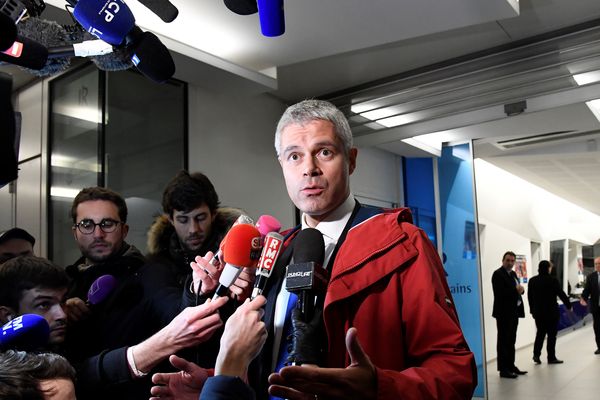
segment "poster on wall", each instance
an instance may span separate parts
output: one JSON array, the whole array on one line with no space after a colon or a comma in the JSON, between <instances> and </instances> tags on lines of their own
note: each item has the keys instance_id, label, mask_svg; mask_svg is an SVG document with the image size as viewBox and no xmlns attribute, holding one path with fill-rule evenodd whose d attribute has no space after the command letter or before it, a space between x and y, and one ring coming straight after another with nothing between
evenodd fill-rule
<instances>
[{"instance_id":1,"label":"poster on wall","mask_svg":"<svg viewBox=\"0 0 600 400\"><path fill-rule=\"evenodd\" d=\"M526 256L524 255L516 255L514 267L514 270L521 283L527 283L528 279L527 270Z\"/></svg>"}]
</instances>

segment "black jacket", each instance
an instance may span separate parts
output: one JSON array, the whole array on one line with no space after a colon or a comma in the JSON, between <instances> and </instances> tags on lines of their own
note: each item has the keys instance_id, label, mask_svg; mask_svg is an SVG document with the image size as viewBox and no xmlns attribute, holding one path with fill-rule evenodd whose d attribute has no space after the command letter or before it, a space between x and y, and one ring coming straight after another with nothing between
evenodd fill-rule
<instances>
[{"instance_id":1,"label":"black jacket","mask_svg":"<svg viewBox=\"0 0 600 400\"><path fill-rule=\"evenodd\" d=\"M587 276L586 280L585 287L582 293L582 298L589 304L590 310L593 313L600 311L599 301L599 297L598 274L600 274L596 271Z\"/></svg>"},{"instance_id":2,"label":"black jacket","mask_svg":"<svg viewBox=\"0 0 600 400\"><path fill-rule=\"evenodd\" d=\"M493 311L492 316L495 318L514 318L512 317L525 318L524 307L521 295L517 292L516 288L517 274L513 271L507 272L502 266L499 269L495 270L492 276L492 284L494 296Z\"/></svg>"},{"instance_id":3,"label":"black jacket","mask_svg":"<svg viewBox=\"0 0 600 400\"><path fill-rule=\"evenodd\" d=\"M542 273L531 278L528 283L528 298L531 313L535 319L557 317L559 313L556 298L559 297L565 306L570 309L571 305L567 295L560 287L558 280L554 277L547 273Z\"/></svg>"},{"instance_id":4,"label":"black jacket","mask_svg":"<svg viewBox=\"0 0 600 400\"><path fill-rule=\"evenodd\" d=\"M117 286L102 303L91 306L91 316L69 327L66 343L66 355L76 368L78 397L84 399L147 399L151 378L132 380L126 358L126 348L146 339L165 325L179 312L181 305L181 290L177 285L168 269L157 266L149 267L144 257L135 247L125 244L120 252L114 257L102 263L82 268L83 258L65 269L72 280L68 297L78 297L86 301L90 285L99 277L106 274L112 274L117 280Z\"/></svg>"}]
</instances>

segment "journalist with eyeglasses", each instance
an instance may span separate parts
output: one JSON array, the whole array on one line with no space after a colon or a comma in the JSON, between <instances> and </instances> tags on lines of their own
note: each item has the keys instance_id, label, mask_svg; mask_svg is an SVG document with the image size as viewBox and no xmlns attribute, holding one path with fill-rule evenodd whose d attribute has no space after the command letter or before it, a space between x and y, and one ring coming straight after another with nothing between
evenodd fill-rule
<instances>
[{"instance_id":1,"label":"journalist with eyeglasses","mask_svg":"<svg viewBox=\"0 0 600 400\"><path fill-rule=\"evenodd\" d=\"M226 302L227 298L193 307L184 308L181 291L168 269L149 265L140 251L125 241L128 231L126 202L121 195L107 188L92 187L81 190L75 198L71 207L72 233L82 255L76 262L65 269L72 281L68 292L67 311L70 327L66 342L67 356L77 370L77 396L86 399L147 399L151 383L148 374L170 355L208 340L223 324L216 310ZM104 292L101 301L91 301L87 294L93 285L96 291ZM106 280L98 279L110 275L111 287L100 287Z\"/></svg>"}]
</instances>

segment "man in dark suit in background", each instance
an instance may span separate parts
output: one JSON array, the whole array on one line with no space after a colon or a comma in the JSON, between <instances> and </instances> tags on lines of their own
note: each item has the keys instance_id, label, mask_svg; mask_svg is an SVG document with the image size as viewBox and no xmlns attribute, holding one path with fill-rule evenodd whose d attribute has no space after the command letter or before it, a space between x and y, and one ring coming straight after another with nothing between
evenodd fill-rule
<instances>
[{"instance_id":1,"label":"man in dark suit in background","mask_svg":"<svg viewBox=\"0 0 600 400\"><path fill-rule=\"evenodd\" d=\"M587 306L589 300L590 302L590 311L593 317L593 324L597 348L594 354L600 354L600 298L599 294L600 290L600 257L596 257L594 260L594 265L595 271L587 276L585 286L580 302L582 305Z\"/></svg>"},{"instance_id":2,"label":"man in dark suit in background","mask_svg":"<svg viewBox=\"0 0 600 400\"><path fill-rule=\"evenodd\" d=\"M537 364L541 363L540 357L544 339L547 334L547 360L549 364L559 364L564 362L556 358L555 349L556 342L557 328L560 316L558 305L556 301L557 295L568 309L572 308L569 300L566 294L560 287L558 280L550 274L553 267L551 263L546 260L541 260L538 266L538 275L530 279L528 286L528 297L531 313L534 317L537 329L533 352L533 361Z\"/></svg>"},{"instance_id":3,"label":"man in dark suit in background","mask_svg":"<svg viewBox=\"0 0 600 400\"><path fill-rule=\"evenodd\" d=\"M493 311L493 316L497 322L497 368L502 378L515 378L519 375L526 374L528 371L522 371L517 368L514 363L515 359L515 346L518 323L518 318L524 318L524 307L521 295L524 293L524 289L520 284L516 274L513 270L516 256L512 251L508 251L503 255L502 262L502 266L493 273L492 278L492 284L494 296Z\"/></svg>"}]
</instances>

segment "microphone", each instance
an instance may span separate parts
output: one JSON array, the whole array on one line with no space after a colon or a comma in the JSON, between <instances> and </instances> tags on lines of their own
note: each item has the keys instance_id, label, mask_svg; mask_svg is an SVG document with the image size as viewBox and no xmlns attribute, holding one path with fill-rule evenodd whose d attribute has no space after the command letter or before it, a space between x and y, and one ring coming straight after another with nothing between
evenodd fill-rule
<instances>
[{"instance_id":1,"label":"microphone","mask_svg":"<svg viewBox=\"0 0 600 400\"><path fill-rule=\"evenodd\" d=\"M262 252L257 267L257 277L251 297L252 300L263 292L268 279L272 273L272 269L276 262L283 245L284 237L279 233L272 231L267 234L265 238Z\"/></svg>"},{"instance_id":2,"label":"microphone","mask_svg":"<svg viewBox=\"0 0 600 400\"><path fill-rule=\"evenodd\" d=\"M225 242L227 238L227 233L220 243L218 251L214 254L210 261L211 265L215 265L219 262L219 258L223 253L223 249ZM242 214L236 220L232 225L230 229L239 224L246 224L253 225L254 221L249 216Z\"/></svg>"},{"instance_id":3,"label":"microphone","mask_svg":"<svg viewBox=\"0 0 600 400\"><path fill-rule=\"evenodd\" d=\"M274 37L282 35L285 31L284 7L283 0L258 0L257 4L258 4L259 19L262 35L269 37Z\"/></svg>"},{"instance_id":4,"label":"microphone","mask_svg":"<svg viewBox=\"0 0 600 400\"><path fill-rule=\"evenodd\" d=\"M259 217L259 218L256 224L256 228L260 231L261 236L266 236L270 232L279 232L281 228L281 223L274 217L270 215L263 215Z\"/></svg>"},{"instance_id":5,"label":"microphone","mask_svg":"<svg viewBox=\"0 0 600 400\"><path fill-rule=\"evenodd\" d=\"M135 19L130 9L123 0L79 0L75 5L73 11L73 16L85 30L102 40L110 44L117 46L123 44L127 36L135 26Z\"/></svg>"},{"instance_id":6,"label":"microphone","mask_svg":"<svg viewBox=\"0 0 600 400\"><path fill-rule=\"evenodd\" d=\"M133 63L142 74L156 83L163 83L172 77L175 72L175 64L166 46L161 42L157 36L150 32L142 32L137 39L137 43L132 46L133 52L131 59Z\"/></svg>"},{"instance_id":7,"label":"microphone","mask_svg":"<svg viewBox=\"0 0 600 400\"><path fill-rule=\"evenodd\" d=\"M8 49L12 46L16 39L17 35L17 29L15 24L12 19L8 16L0 12L0 51L4 51Z\"/></svg>"},{"instance_id":8,"label":"microphone","mask_svg":"<svg viewBox=\"0 0 600 400\"><path fill-rule=\"evenodd\" d=\"M96 279L91 285L88 291L88 298L87 303L90 305L95 305L100 303L104 301L111 293L114 290L118 283L115 277L107 274L108 275L103 275Z\"/></svg>"},{"instance_id":9,"label":"microphone","mask_svg":"<svg viewBox=\"0 0 600 400\"><path fill-rule=\"evenodd\" d=\"M6 324L2 326L2 330L0 336L0 348L4 350L10 349L23 350L33 350L45 346L48 342L50 331L50 327L46 320L42 316L34 314L24 314L13 319Z\"/></svg>"},{"instance_id":10,"label":"microphone","mask_svg":"<svg viewBox=\"0 0 600 400\"><path fill-rule=\"evenodd\" d=\"M238 224L230 229L227 235L223 250L223 257L226 264L219 279L219 285L212 300L225 295L228 289L238 277L244 267L249 267L253 265L258 256L260 249L260 233L254 226L246 224Z\"/></svg>"},{"instance_id":11,"label":"microphone","mask_svg":"<svg viewBox=\"0 0 600 400\"><path fill-rule=\"evenodd\" d=\"M172 22L178 15L178 10L172 3L167 0L138 0L140 3L150 10L162 20L168 23Z\"/></svg>"},{"instance_id":12,"label":"microphone","mask_svg":"<svg viewBox=\"0 0 600 400\"><path fill-rule=\"evenodd\" d=\"M42 45L25 37L18 35L11 47L9 47L6 51L0 52L0 61L6 62L12 64L22 67L34 70L42 70L45 66L48 59L48 50Z\"/></svg>"},{"instance_id":13,"label":"microphone","mask_svg":"<svg viewBox=\"0 0 600 400\"><path fill-rule=\"evenodd\" d=\"M258 12L257 0L224 0L225 6L231 11L239 15L250 15Z\"/></svg>"},{"instance_id":14,"label":"microphone","mask_svg":"<svg viewBox=\"0 0 600 400\"><path fill-rule=\"evenodd\" d=\"M299 232L294 242L294 263L287 266L286 277L286 289L290 292L295 293L299 296L298 303L302 320L306 322L311 320L314 312L315 295L324 292L327 286L328 280L328 274L326 270L322 268L324 257L324 240L321 232L313 228L307 228Z\"/></svg>"}]
</instances>

